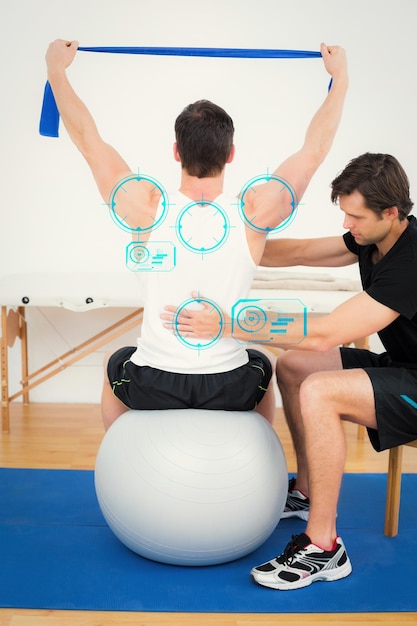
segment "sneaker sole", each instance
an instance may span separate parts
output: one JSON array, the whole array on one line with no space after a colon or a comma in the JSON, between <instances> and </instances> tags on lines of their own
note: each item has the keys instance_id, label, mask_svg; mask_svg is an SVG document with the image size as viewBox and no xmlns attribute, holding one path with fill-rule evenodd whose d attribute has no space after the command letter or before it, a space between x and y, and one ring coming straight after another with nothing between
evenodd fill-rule
<instances>
[{"instance_id":1,"label":"sneaker sole","mask_svg":"<svg viewBox=\"0 0 417 626\"><path fill-rule=\"evenodd\" d=\"M252 570L251 575L252 579L259 585L273 589L282 591L299 589L306 587L315 582L333 582L349 576L352 571L352 567L349 559L344 565L335 569L328 570L324 570L300 580L296 581L293 583L281 583L274 580L270 581L260 579L261 575L257 572Z\"/></svg>"},{"instance_id":2,"label":"sneaker sole","mask_svg":"<svg viewBox=\"0 0 417 626\"><path fill-rule=\"evenodd\" d=\"M301 519L305 521L308 521L309 517L309 511L307 510L296 510L292 511L283 512L280 519L289 518L297 518Z\"/></svg>"}]
</instances>

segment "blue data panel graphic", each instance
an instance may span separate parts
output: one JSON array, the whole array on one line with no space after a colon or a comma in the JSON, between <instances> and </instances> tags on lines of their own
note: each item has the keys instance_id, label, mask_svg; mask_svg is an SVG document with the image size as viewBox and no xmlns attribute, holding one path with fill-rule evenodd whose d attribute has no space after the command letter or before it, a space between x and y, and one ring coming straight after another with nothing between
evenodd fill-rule
<instances>
[{"instance_id":1,"label":"blue data panel graphic","mask_svg":"<svg viewBox=\"0 0 417 626\"><path fill-rule=\"evenodd\" d=\"M288 345L300 344L307 335L307 307L298 299L244 299L236 302L232 308L232 336L242 341Z\"/></svg>"},{"instance_id":2,"label":"blue data panel graphic","mask_svg":"<svg viewBox=\"0 0 417 626\"><path fill-rule=\"evenodd\" d=\"M168 241L157 242L153 241L148 243L132 242L126 247L126 265L131 271L138 272L168 272L174 270L176 263L176 248L172 242Z\"/></svg>"}]
</instances>

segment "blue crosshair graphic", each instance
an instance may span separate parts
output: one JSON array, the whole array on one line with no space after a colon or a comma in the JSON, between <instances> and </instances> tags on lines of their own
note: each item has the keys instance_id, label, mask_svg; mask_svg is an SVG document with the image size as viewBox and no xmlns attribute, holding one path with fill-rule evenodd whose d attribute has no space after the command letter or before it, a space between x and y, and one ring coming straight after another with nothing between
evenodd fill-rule
<instances>
[{"instance_id":1,"label":"blue crosshair graphic","mask_svg":"<svg viewBox=\"0 0 417 626\"><path fill-rule=\"evenodd\" d=\"M222 310L212 301L207 298L192 298L182 303L175 312L173 323L174 330L177 337L185 346L198 350L198 351L209 348L218 342L224 331L224 323ZM198 309L201 304L208 305L211 307L210 312L214 318L216 327L218 324L218 332L207 339L187 337L187 333L179 331L179 323L178 318L185 309Z\"/></svg>"},{"instance_id":2,"label":"blue crosshair graphic","mask_svg":"<svg viewBox=\"0 0 417 626\"><path fill-rule=\"evenodd\" d=\"M189 203L181 212L177 218L176 229L177 236L182 245L192 252L204 255L218 250L224 244L228 237L229 233L229 220L227 214L221 207L214 203L201 200L202 201Z\"/></svg>"},{"instance_id":3,"label":"blue crosshair graphic","mask_svg":"<svg viewBox=\"0 0 417 626\"><path fill-rule=\"evenodd\" d=\"M166 217L169 205L168 196L163 186L155 179L146 175L133 174L127 176L119 181L114 187L110 195L109 203L108 204L113 221L123 230L140 235L142 233L148 233L159 226ZM155 217L143 218L145 223L132 226L127 223L126 208L128 202L135 203L133 184L129 190L129 184L135 181L138 182L145 181L149 182L161 192L160 211Z\"/></svg>"},{"instance_id":4,"label":"blue crosshair graphic","mask_svg":"<svg viewBox=\"0 0 417 626\"><path fill-rule=\"evenodd\" d=\"M239 211L242 218L249 228L258 232L277 232L286 228L292 223L296 215L298 204L295 192L291 185L283 178L273 175L266 174L254 177L244 186L239 195ZM277 226L265 227L261 227L256 224L256 216L247 215L245 208L245 197L248 191L254 191L256 194L256 184L262 181L270 182L275 180L280 187L280 192L289 192L291 199L289 203L290 212L288 216L277 216L281 221Z\"/></svg>"}]
</instances>

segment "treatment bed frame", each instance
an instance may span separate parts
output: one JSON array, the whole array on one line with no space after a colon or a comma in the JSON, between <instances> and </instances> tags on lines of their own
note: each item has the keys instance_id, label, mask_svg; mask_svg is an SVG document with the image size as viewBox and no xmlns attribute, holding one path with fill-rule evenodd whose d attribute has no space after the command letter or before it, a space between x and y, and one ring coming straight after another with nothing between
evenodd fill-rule
<instances>
[{"instance_id":1,"label":"treatment bed frame","mask_svg":"<svg viewBox=\"0 0 417 626\"><path fill-rule=\"evenodd\" d=\"M30 390L82 359L99 348L141 324L143 312L142 304L137 294L138 289L135 274L131 272L122 272L115 274L75 274L17 275L0 278L1 334L1 406L2 432L8 432L10 428L10 403L21 396L23 403L29 403L29 394ZM105 329L72 348L35 371L30 372L29 367L28 342L28 328L26 320L26 307L60 307L77 313L97 308L121 308L134 310ZM277 299L292 300L297 297L305 306L309 315L324 315L356 293L351 291L311 290L303 289L298 292L290 289L251 289L250 298L266 300ZM9 391L9 370L8 351L14 344L16 339L20 339L21 353L21 372L20 389L11 395ZM363 338L354 343L359 347L368 347L368 338Z\"/></svg>"}]
</instances>

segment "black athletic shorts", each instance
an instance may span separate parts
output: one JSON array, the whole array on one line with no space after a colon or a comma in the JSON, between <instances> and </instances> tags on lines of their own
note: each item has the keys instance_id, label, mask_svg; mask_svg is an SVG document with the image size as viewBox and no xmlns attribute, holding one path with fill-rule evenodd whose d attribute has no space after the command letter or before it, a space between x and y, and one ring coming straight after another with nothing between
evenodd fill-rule
<instances>
[{"instance_id":1,"label":"black athletic shorts","mask_svg":"<svg viewBox=\"0 0 417 626\"><path fill-rule=\"evenodd\" d=\"M272 376L272 368L269 359L259 351L248 349L249 362L244 365L226 372L211 374L183 374L164 371L147 366L137 366L129 360L136 347L126 347L118 350L110 357L107 372L115 396L130 409L144 410L200 408L200 409L241 411L254 410L264 395Z\"/></svg>"},{"instance_id":2,"label":"black athletic shorts","mask_svg":"<svg viewBox=\"0 0 417 626\"><path fill-rule=\"evenodd\" d=\"M368 435L375 450L380 451L394 447L408 442L417 439L417 364L406 364L393 362L387 353L378 355L363 349L347 348L341 348L341 353L343 368L348 369L359 368L364 370L370 378L374 392L377 426L377 430L368 428Z\"/></svg>"}]
</instances>

